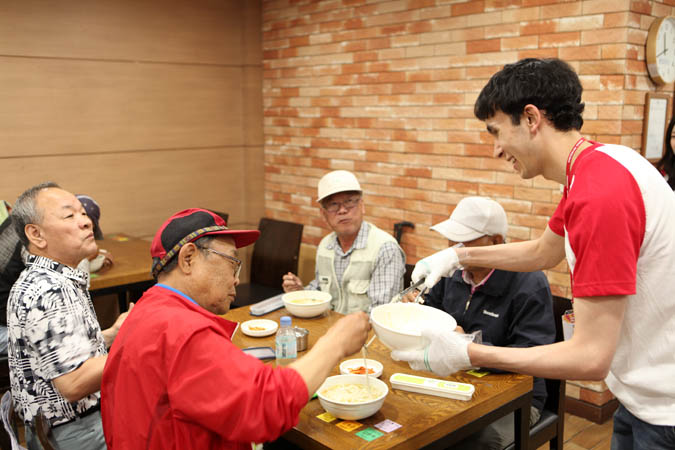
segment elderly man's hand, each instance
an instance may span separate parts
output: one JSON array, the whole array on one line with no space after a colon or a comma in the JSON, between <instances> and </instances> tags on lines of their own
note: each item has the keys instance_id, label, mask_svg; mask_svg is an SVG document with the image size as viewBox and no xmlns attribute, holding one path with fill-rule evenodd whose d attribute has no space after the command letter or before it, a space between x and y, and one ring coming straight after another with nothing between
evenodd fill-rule
<instances>
[{"instance_id":1,"label":"elderly man's hand","mask_svg":"<svg viewBox=\"0 0 675 450\"><path fill-rule=\"evenodd\" d=\"M324 336L326 338L335 345L337 351L342 351L342 358L355 353L364 345L371 327L369 320L369 316L363 312L356 312L348 315L342 318L331 327Z\"/></svg>"},{"instance_id":2,"label":"elderly man's hand","mask_svg":"<svg viewBox=\"0 0 675 450\"><path fill-rule=\"evenodd\" d=\"M283 275L282 283L282 287L285 292L289 292L296 291L304 289L304 286L300 278L294 274L289 272L285 275Z\"/></svg>"},{"instance_id":3,"label":"elderly man's hand","mask_svg":"<svg viewBox=\"0 0 675 450\"><path fill-rule=\"evenodd\" d=\"M416 298L420 291L416 289L412 291L407 293L406 295L402 297L400 301L404 303L413 302L414 302Z\"/></svg>"},{"instance_id":4,"label":"elderly man's hand","mask_svg":"<svg viewBox=\"0 0 675 450\"><path fill-rule=\"evenodd\" d=\"M407 361L413 370L422 370L431 371L441 376L447 376L452 373L471 368L471 363L468 354L468 349L469 341L457 332L430 327L420 331L422 335L430 340L430 344L425 349L419 350L396 350L391 352L391 358L397 361Z\"/></svg>"}]
</instances>

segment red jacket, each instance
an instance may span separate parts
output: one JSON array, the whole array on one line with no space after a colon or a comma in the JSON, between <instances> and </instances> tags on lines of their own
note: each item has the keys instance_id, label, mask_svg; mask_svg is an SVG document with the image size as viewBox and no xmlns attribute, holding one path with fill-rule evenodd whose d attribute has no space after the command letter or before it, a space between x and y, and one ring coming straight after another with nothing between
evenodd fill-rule
<instances>
[{"instance_id":1,"label":"red jacket","mask_svg":"<svg viewBox=\"0 0 675 450\"><path fill-rule=\"evenodd\" d=\"M273 440L295 425L300 411L308 401L307 387L295 369L273 368L242 352L229 340L236 324L211 313L192 302L189 298L158 284L146 292L129 314L112 345L103 373L101 396L103 426L108 449L119 449L251 449L251 441L260 443Z\"/></svg>"}]
</instances>

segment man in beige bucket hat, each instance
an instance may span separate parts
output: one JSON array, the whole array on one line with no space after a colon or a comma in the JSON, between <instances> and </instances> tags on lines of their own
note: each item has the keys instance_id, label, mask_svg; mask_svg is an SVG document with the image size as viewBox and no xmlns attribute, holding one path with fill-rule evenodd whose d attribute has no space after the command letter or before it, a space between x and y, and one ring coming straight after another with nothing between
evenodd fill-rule
<instances>
[{"instance_id":1,"label":"man in beige bucket hat","mask_svg":"<svg viewBox=\"0 0 675 450\"><path fill-rule=\"evenodd\" d=\"M405 255L396 241L390 234L363 220L365 209L362 196L362 188L353 173L343 170L336 170L325 175L318 183L318 198L320 214L333 232L323 238L317 249L315 279L305 288L329 292L332 296L332 309L343 314L361 310L368 311L376 305L388 303L395 294L402 289L405 266ZM304 288L301 280L294 274L289 273L283 277L282 286L285 292L300 290Z\"/></svg>"}]
</instances>

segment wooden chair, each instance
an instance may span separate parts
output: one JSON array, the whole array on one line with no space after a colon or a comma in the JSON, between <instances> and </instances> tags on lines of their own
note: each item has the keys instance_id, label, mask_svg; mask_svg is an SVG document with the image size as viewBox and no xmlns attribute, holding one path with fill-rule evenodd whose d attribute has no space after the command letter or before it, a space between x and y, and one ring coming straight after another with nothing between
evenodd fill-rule
<instances>
[{"instance_id":1,"label":"wooden chair","mask_svg":"<svg viewBox=\"0 0 675 450\"><path fill-rule=\"evenodd\" d=\"M0 448L8 450L23 450L26 448L19 445L17 419L14 409L10 390L3 394L0 404L0 409L2 412L2 427L0 427Z\"/></svg>"},{"instance_id":2,"label":"wooden chair","mask_svg":"<svg viewBox=\"0 0 675 450\"><path fill-rule=\"evenodd\" d=\"M283 292L282 287L282 276L289 272L297 273L300 247L304 225L300 224L267 218L262 218L259 223L260 236L254 245L252 256L250 276L250 283L242 284L237 287L237 296L231 307L238 307L252 304Z\"/></svg>"},{"instance_id":3,"label":"wooden chair","mask_svg":"<svg viewBox=\"0 0 675 450\"><path fill-rule=\"evenodd\" d=\"M3 395L1 400L2 420L3 424L0 427L0 449L7 450L26 450L19 443L17 422L19 418L15 412L10 391L6 391ZM35 427L38 440L44 450L56 450L58 446L51 441L49 425L40 410L35 418Z\"/></svg>"},{"instance_id":4,"label":"wooden chair","mask_svg":"<svg viewBox=\"0 0 675 450\"><path fill-rule=\"evenodd\" d=\"M565 389L566 384L565 380L546 379L547 399L541 414L540 420L530 428L529 445L529 450L535 450L546 443L548 440L550 449L555 450L563 450L564 435ZM553 309L555 321L556 333L556 343L564 340L562 328L562 315L567 310L572 309L572 305L570 300L562 297L553 296ZM514 450L514 444L511 444L505 450Z\"/></svg>"},{"instance_id":5,"label":"wooden chair","mask_svg":"<svg viewBox=\"0 0 675 450\"><path fill-rule=\"evenodd\" d=\"M53 443L50 436L51 431L49 427L48 422L44 417L41 410L35 418L35 426L38 439L42 446L44 450L56 450L57 445Z\"/></svg>"}]
</instances>

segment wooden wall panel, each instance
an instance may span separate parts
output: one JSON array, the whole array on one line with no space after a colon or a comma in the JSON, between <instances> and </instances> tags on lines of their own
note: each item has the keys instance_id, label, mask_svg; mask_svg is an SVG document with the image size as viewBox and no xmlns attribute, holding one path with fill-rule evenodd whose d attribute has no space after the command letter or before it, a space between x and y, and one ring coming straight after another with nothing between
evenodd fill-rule
<instances>
[{"instance_id":1,"label":"wooden wall panel","mask_svg":"<svg viewBox=\"0 0 675 450\"><path fill-rule=\"evenodd\" d=\"M239 147L209 149L135 152L120 154L64 155L36 158L9 158L2 162L4 176L0 178L0 192L4 198L14 199L26 188L44 181L54 181L70 192L89 194L100 204L102 212L100 225L104 233L122 232L141 237L153 235L166 218L177 211L192 207L203 207L229 213L232 226L245 223L243 198L246 187L244 164L244 148Z\"/></svg>"},{"instance_id":2,"label":"wooden wall panel","mask_svg":"<svg viewBox=\"0 0 675 450\"><path fill-rule=\"evenodd\" d=\"M101 225L106 233L123 232L149 238L173 211L198 206L229 212L232 227L255 227L264 211L262 112L261 0L139 0L102 1L66 0L57 4L43 0L10 0L0 2L0 168L0 198L12 202L26 187L51 179L73 192L89 193L102 204L103 215Z\"/></svg>"},{"instance_id":3,"label":"wooden wall panel","mask_svg":"<svg viewBox=\"0 0 675 450\"><path fill-rule=\"evenodd\" d=\"M244 48L242 44L243 28L259 1L251 0L197 0L193 1L173 0L104 0L100 1L80 0L67 0L56 2L44 0L3 0L0 4L0 54L5 55L133 61L164 61L190 63L239 65L243 63ZM247 38L248 42L256 42L254 35Z\"/></svg>"},{"instance_id":4,"label":"wooden wall panel","mask_svg":"<svg viewBox=\"0 0 675 450\"><path fill-rule=\"evenodd\" d=\"M243 53L242 57L244 65L260 66L262 61L262 6L260 1L245 1L245 9L243 12L244 19L244 24L242 36L242 42Z\"/></svg>"},{"instance_id":5,"label":"wooden wall panel","mask_svg":"<svg viewBox=\"0 0 675 450\"><path fill-rule=\"evenodd\" d=\"M0 152L3 156L42 155L214 146L243 144L242 127L242 68L212 66L155 64L1 57L0 74Z\"/></svg>"}]
</instances>

